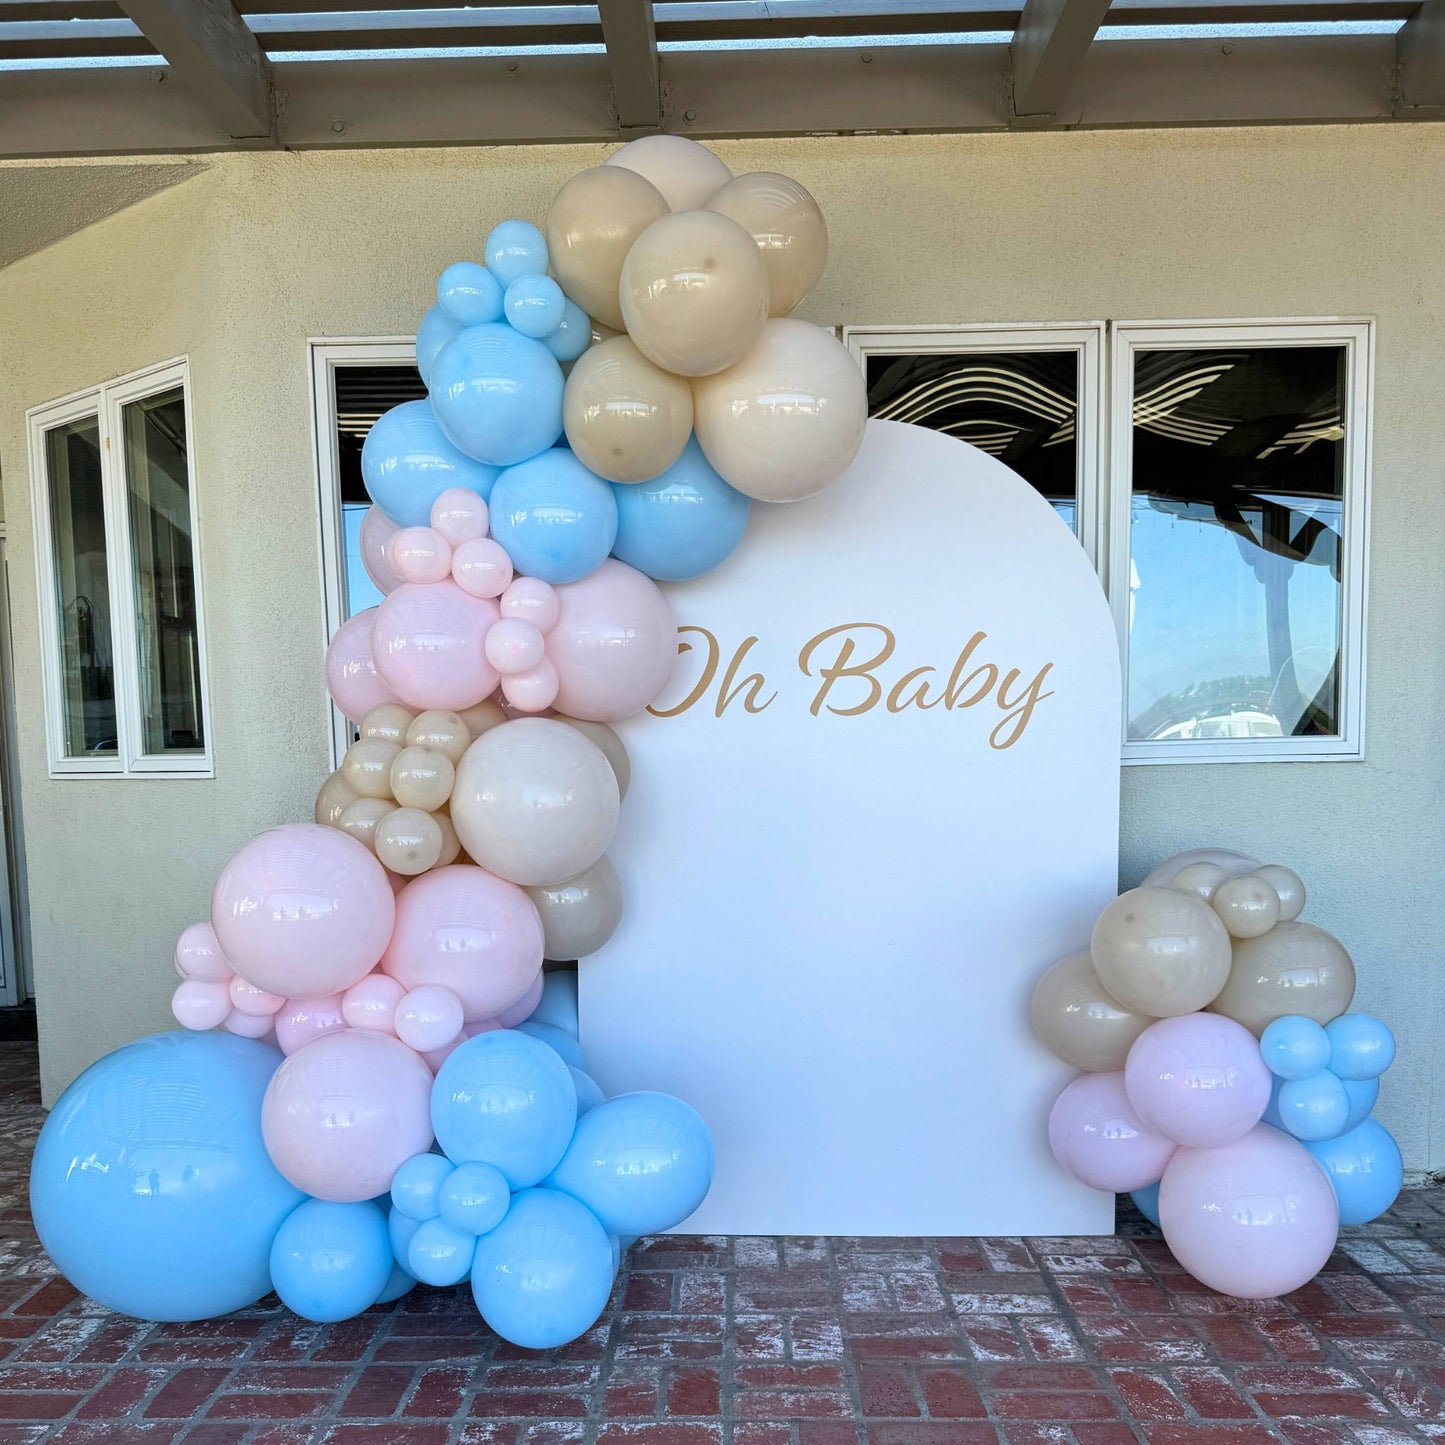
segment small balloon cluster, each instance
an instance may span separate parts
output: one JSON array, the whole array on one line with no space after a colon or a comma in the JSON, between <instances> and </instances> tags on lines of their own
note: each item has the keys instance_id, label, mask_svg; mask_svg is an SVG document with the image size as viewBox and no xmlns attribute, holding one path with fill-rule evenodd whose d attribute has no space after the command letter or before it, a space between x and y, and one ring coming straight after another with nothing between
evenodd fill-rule
<instances>
[{"instance_id":1,"label":"small balloon cluster","mask_svg":"<svg viewBox=\"0 0 1445 1445\"><path fill-rule=\"evenodd\" d=\"M1049 1117L1049 1144L1061 1167L1091 1188L1130 1193L1190 1274L1223 1293L1258 1299L1287 1293L1312 1279L1332 1252L1340 1225L1363 1223L1390 1208L1403 1182L1403 1165L1395 1140L1370 1114L1395 1045L1387 1026L1371 1016L1346 1014L1357 985L1353 963L1338 939L1299 918L1307 900L1304 884L1292 870L1224 850L1203 849L1171 857L1102 912L1088 949L1055 963L1034 988L1030 1017L1036 1037L1057 1056L1085 1072L1062 1092Z\"/></svg>"}]
</instances>

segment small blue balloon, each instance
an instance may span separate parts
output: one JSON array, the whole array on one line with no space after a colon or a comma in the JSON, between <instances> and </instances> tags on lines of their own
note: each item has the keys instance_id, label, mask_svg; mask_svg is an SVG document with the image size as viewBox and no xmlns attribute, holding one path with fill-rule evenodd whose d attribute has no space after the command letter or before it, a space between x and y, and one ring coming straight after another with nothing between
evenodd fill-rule
<instances>
[{"instance_id":1,"label":"small blue balloon","mask_svg":"<svg viewBox=\"0 0 1445 1445\"><path fill-rule=\"evenodd\" d=\"M585 1333L599 1317L609 1298L616 1273L613 1241L594 1215L579 1201L545 1187L516 1194L506 1218L498 1227L477 1241L472 1276L473 1295L483 1319L502 1338L529 1350L560 1347Z\"/></svg>"},{"instance_id":2,"label":"small blue balloon","mask_svg":"<svg viewBox=\"0 0 1445 1445\"><path fill-rule=\"evenodd\" d=\"M1350 1102L1349 1114L1345 1126L1345 1132L1355 1129L1370 1115L1378 1099L1380 1084L1378 1079L1360 1080L1346 1080L1342 1081Z\"/></svg>"},{"instance_id":3,"label":"small blue balloon","mask_svg":"<svg viewBox=\"0 0 1445 1445\"><path fill-rule=\"evenodd\" d=\"M613 555L656 580L683 582L714 570L733 552L746 530L750 509L750 499L727 484L710 465L693 436L676 462L657 478L640 484L614 484L618 515L617 532Z\"/></svg>"},{"instance_id":4,"label":"small blue balloon","mask_svg":"<svg viewBox=\"0 0 1445 1445\"><path fill-rule=\"evenodd\" d=\"M1307 1078L1282 1082L1277 1101L1277 1110L1287 1132L1304 1142L1315 1142L1334 1138L1344 1131L1349 1113L1349 1099L1341 1081L1330 1070L1323 1070Z\"/></svg>"},{"instance_id":5,"label":"small blue balloon","mask_svg":"<svg viewBox=\"0 0 1445 1445\"><path fill-rule=\"evenodd\" d=\"M660 1232L678 1225L696 1210L710 1189L716 1160L711 1132L698 1113L682 1101L654 1091L622 1094L590 1110L578 1121L572 1143L546 1183L584 1202L610 1233L635 1236Z\"/></svg>"},{"instance_id":6,"label":"small blue balloon","mask_svg":"<svg viewBox=\"0 0 1445 1445\"><path fill-rule=\"evenodd\" d=\"M487 267L505 288L521 276L546 274L549 260L547 244L542 232L534 225L521 219L504 220L492 230L486 241L485 256Z\"/></svg>"},{"instance_id":7,"label":"small blue balloon","mask_svg":"<svg viewBox=\"0 0 1445 1445\"><path fill-rule=\"evenodd\" d=\"M498 478L489 503L492 537L506 549L517 571L555 585L577 581L591 574L608 557L617 534L617 506L611 486L586 468L569 450L554 448L504 471Z\"/></svg>"},{"instance_id":8,"label":"small blue balloon","mask_svg":"<svg viewBox=\"0 0 1445 1445\"><path fill-rule=\"evenodd\" d=\"M1273 1076L1271 1086L1271 1097L1262 1117L1262 1122L1282 1131L1287 1132L1279 1111L1279 1095L1285 1081L1277 1076Z\"/></svg>"},{"instance_id":9,"label":"small blue balloon","mask_svg":"<svg viewBox=\"0 0 1445 1445\"><path fill-rule=\"evenodd\" d=\"M516 1030L490 1030L464 1042L447 1057L434 1081L431 1107L433 1127L438 1143L455 1163L482 1162L498 1168L513 1191L537 1184L557 1165L571 1140L576 1120L577 1096L567 1065L549 1045Z\"/></svg>"},{"instance_id":10,"label":"small blue balloon","mask_svg":"<svg viewBox=\"0 0 1445 1445\"><path fill-rule=\"evenodd\" d=\"M544 1023L563 1030L576 1039L579 1035L578 981L576 970L558 969L544 973L542 997L529 1018L530 1022Z\"/></svg>"},{"instance_id":11,"label":"small blue balloon","mask_svg":"<svg viewBox=\"0 0 1445 1445\"><path fill-rule=\"evenodd\" d=\"M586 1062L578 1040L561 1028L531 1020L518 1024L518 1029L540 1040L556 1051L566 1064L575 1069L585 1069Z\"/></svg>"},{"instance_id":12,"label":"small blue balloon","mask_svg":"<svg viewBox=\"0 0 1445 1445\"><path fill-rule=\"evenodd\" d=\"M1160 1183L1156 1182L1131 1192L1130 1197L1138 1211L1151 1223L1157 1227L1160 1223L1159 1210L1159 1199Z\"/></svg>"},{"instance_id":13,"label":"small blue balloon","mask_svg":"<svg viewBox=\"0 0 1445 1445\"><path fill-rule=\"evenodd\" d=\"M455 1285L466 1279L471 1271L475 1247L475 1236L456 1230L439 1217L420 1223L409 1244L406 1267L420 1282L437 1287Z\"/></svg>"},{"instance_id":14,"label":"small blue balloon","mask_svg":"<svg viewBox=\"0 0 1445 1445\"><path fill-rule=\"evenodd\" d=\"M1332 1049L1331 1070L1342 1079L1361 1081L1379 1078L1394 1061L1396 1046L1392 1031L1380 1019L1364 1014L1344 1014L1325 1027Z\"/></svg>"},{"instance_id":15,"label":"small blue balloon","mask_svg":"<svg viewBox=\"0 0 1445 1445\"><path fill-rule=\"evenodd\" d=\"M1266 1065L1276 1077L1291 1080L1305 1079L1330 1065L1330 1040L1324 1029L1315 1021L1302 1016L1284 1016L1270 1023L1261 1036L1260 1043L1261 1055Z\"/></svg>"},{"instance_id":16,"label":"small blue balloon","mask_svg":"<svg viewBox=\"0 0 1445 1445\"><path fill-rule=\"evenodd\" d=\"M443 491L460 487L488 499L498 474L497 468L482 464L457 449L445 435L428 401L421 399L401 404L384 413L372 427L363 445L361 461L363 479L372 501L398 526L429 526L432 504Z\"/></svg>"},{"instance_id":17,"label":"small blue balloon","mask_svg":"<svg viewBox=\"0 0 1445 1445\"><path fill-rule=\"evenodd\" d=\"M504 297L504 313L509 324L522 334L542 341L556 331L563 321L567 303L561 289L554 280L544 275L524 275L517 278L506 289Z\"/></svg>"},{"instance_id":18,"label":"small blue balloon","mask_svg":"<svg viewBox=\"0 0 1445 1445\"><path fill-rule=\"evenodd\" d=\"M418 1281L399 1264L393 1264L391 1275L375 1303L379 1305L391 1303L405 1296L417 1285Z\"/></svg>"},{"instance_id":19,"label":"small blue balloon","mask_svg":"<svg viewBox=\"0 0 1445 1445\"><path fill-rule=\"evenodd\" d=\"M510 1192L505 1177L491 1165L477 1162L469 1162L456 1167L443 1186L439 1199L440 1217L451 1229L474 1237L487 1233L498 1225L504 1217L510 1204Z\"/></svg>"},{"instance_id":20,"label":"small blue balloon","mask_svg":"<svg viewBox=\"0 0 1445 1445\"><path fill-rule=\"evenodd\" d=\"M415 347L416 365L424 384L429 386L432 368L435 358L444 346L458 335L463 328L439 306L432 306L425 315L418 329Z\"/></svg>"},{"instance_id":21,"label":"small blue balloon","mask_svg":"<svg viewBox=\"0 0 1445 1445\"><path fill-rule=\"evenodd\" d=\"M290 1310L306 1319L325 1323L350 1319L371 1307L388 1284L394 1265L386 1217L373 1202L340 1203L311 1198L298 1207L282 1224L270 1253L270 1273L277 1295Z\"/></svg>"},{"instance_id":22,"label":"small blue balloon","mask_svg":"<svg viewBox=\"0 0 1445 1445\"><path fill-rule=\"evenodd\" d=\"M421 1222L408 1217L392 1206L387 1216L388 1234L394 1260L403 1265L407 1258L410 1242Z\"/></svg>"},{"instance_id":23,"label":"small blue balloon","mask_svg":"<svg viewBox=\"0 0 1445 1445\"><path fill-rule=\"evenodd\" d=\"M605 1097L599 1085L587 1074L573 1065L570 1070L577 1092L579 1118L605 1101Z\"/></svg>"},{"instance_id":24,"label":"small blue balloon","mask_svg":"<svg viewBox=\"0 0 1445 1445\"><path fill-rule=\"evenodd\" d=\"M564 383L559 363L546 346L498 322L467 328L443 348L433 362L430 386L431 405L446 437L464 454L490 466L509 467L548 450L562 433L562 403Z\"/></svg>"},{"instance_id":25,"label":"small blue balloon","mask_svg":"<svg viewBox=\"0 0 1445 1445\"><path fill-rule=\"evenodd\" d=\"M475 262L463 261L448 266L440 276L437 286L438 304L461 328L496 321L503 315L503 287L485 267Z\"/></svg>"},{"instance_id":26,"label":"small blue balloon","mask_svg":"<svg viewBox=\"0 0 1445 1445\"><path fill-rule=\"evenodd\" d=\"M1339 1203L1341 1225L1365 1224L1386 1212L1397 1198L1403 1183L1403 1162L1401 1153L1392 1135L1377 1121L1371 1119L1337 1138L1307 1146L1329 1175Z\"/></svg>"},{"instance_id":27,"label":"small blue balloon","mask_svg":"<svg viewBox=\"0 0 1445 1445\"><path fill-rule=\"evenodd\" d=\"M393 1177L390 1198L393 1206L404 1215L418 1222L433 1218L439 1213L439 1200L442 1187L454 1169L452 1162L441 1154L425 1153L414 1156L400 1164Z\"/></svg>"},{"instance_id":28,"label":"small blue balloon","mask_svg":"<svg viewBox=\"0 0 1445 1445\"><path fill-rule=\"evenodd\" d=\"M592 342L592 331L590 317L575 303L566 299L562 319L555 330L544 338L544 343L560 362L571 362L579 358Z\"/></svg>"}]
</instances>

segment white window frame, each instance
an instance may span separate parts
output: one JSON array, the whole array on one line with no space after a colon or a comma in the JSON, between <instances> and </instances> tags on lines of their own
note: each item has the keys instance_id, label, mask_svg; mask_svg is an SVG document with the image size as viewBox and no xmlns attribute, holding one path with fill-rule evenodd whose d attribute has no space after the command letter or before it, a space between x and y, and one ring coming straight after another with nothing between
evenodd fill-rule
<instances>
[{"instance_id":1,"label":"white window frame","mask_svg":"<svg viewBox=\"0 0 1445 1445\"><path fill-rule=\"evenodd\" d=\"M42 652L42 672L49 775L53 778L214 778L212 735L214 717L210 702L192 403L188 359L180 356L26 411ZM139 656L129 492L123 456L122 412L125 405L180 387L185 409L193 584L197 617L200 703L205 745L199 752L152 754L143 751L144 724L139 683ZM98 419L118 747L115 756L69 754L65 732L65 701L46 436L54 428L92 415Z\"/></svg>"}]
</instances>

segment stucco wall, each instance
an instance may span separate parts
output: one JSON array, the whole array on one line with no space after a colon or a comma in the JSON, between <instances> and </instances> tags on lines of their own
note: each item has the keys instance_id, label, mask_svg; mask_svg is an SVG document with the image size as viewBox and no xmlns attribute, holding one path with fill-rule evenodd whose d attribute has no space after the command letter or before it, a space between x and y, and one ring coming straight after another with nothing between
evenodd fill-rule
<instances>
[{"instance_id":1,"label":"stucco wall","mask_svg":"<svg viewBox=\"0 0 1445 1445\"><path fill-rule=\"evenodd\" d=\"M11 550L20 748L46 1098L102 1051L168 1022L169 953L180 926L205 912L212 878L231 848L267 824L305 816L328 759L306 337L403 333L413 329L442 264L478 252L489 225L505 214L540 217L560 182L605 152L578 147L467 151L241 155L217 158L207 173L0 271L0 449ZM1414 1168L1445 1167L1445 1069L1439 1064L1443 1002L1434 982L1445 904L1439 881L1445 752L1434 732L1445 701L1445 460L1441 400L1445 393L1445 126L1375 127L800 140L718 146L734 170L779 169L798 176L819 196L833 234L831 267L804 314L821 322L904 323L1368 314L1379 318L1368 648L1368 759L1365 763L1133 768L1124 774L1123 882L1175 848L1216 841L1297 866L1312 888L1311 917L1345 939L1360 966L1359 1002L1396 1026L1402 1051L1381 1107ZM210 655L214 782L47 781L23 409L93 382L184 351L192 357L200 521Z\"/></svg>"}]
</instances>

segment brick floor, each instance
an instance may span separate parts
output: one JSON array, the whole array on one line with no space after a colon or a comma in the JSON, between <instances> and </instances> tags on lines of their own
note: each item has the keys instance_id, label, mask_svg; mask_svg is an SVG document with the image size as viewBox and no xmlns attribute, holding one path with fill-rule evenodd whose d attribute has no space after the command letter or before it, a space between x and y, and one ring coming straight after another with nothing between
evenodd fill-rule
<instances>
[{"instance_id":1,"label":"brick floor","mask_svg":"<svg viewBox=\"0 0 1445 1445\"><path fill-rule=\"evenodd\" d=\"M482 1326L465 1290L427 1291L329 1328L299 1321L271 1300L225 1319L180 1326L131 1322L80 1298L54 1274L30 1231L24 1182L40 1116L32 1045L0 1045L0 1264L0 1442L113 1445L178 1441L193 1445L912 1445L1049 1442L1077 1445L1252 1445L1256 1442L1375 1445L1445 1438L1445 1189L1410 1191L1384 1222L1349 1232L1321 1278L1283 1301L1241 1302L1207 1292L1177 1269L1155 1233L1131 1215L1120 1238L1101 1239L882 1240L672 1237L643 1241L626 1264L608 1313L587 1336L566 1349L536 1356L502 1344Z\"/></svg>"}]
</instances>

